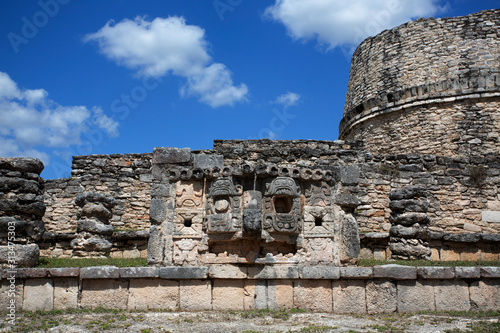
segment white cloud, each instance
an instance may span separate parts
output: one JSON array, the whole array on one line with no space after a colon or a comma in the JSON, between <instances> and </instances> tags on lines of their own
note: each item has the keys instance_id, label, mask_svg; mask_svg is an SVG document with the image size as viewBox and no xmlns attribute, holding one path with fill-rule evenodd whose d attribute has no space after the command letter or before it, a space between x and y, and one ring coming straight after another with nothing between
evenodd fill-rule
<instances>
[{"instance_id":1,"label":"white cloud","mask_svg":"<svg viewBox=\"0 0 500 333\"><path fill-rule=\"evenodd\" d=\"M82 135L91 128L101 128L110 136L116 136L118 132L118 123L104 115L101 109L95 107L90 110L83 106L62 106L47 98L48 94L44 89L28 90L21 90L8 74L0 71L0 156L28 156L41 158L45 163L49 163L49 154L37 150L42 147L56 148L67 147L73 144L78 144Z\"/></svg>"},{"instance_id":2,"label":"white cloud","mask_svg":"<svg viewBox=\"0 0 500 333\"><path fill-rule=\"evenodd\" d=\"M275 4L266 9L265 16L282 23L287 29L290 36L297 40L316 40L322 46L329 49L342 45L353 47L369 36L373 36L386 29L391 28L415 18L430 16L442 11L444 7L439 7L436 0L351 0L347 1L329 0L276 0Z\"/></svg>"},{"instance_id":3,"label":"white cloud","mask_svg":"<svg viewBox=\"0 0 500 333\"><path fill-rule=\"evenodd\" d=\"M275 101L273 101L273 103L280 104L284 106L286 108L295 105L300 101L301 95L296 93L290 92L285 93L287 94L283 94L277 97Z\"/></svg>"},{"instance_id":4,"label":"white cloud","mask_svg":"<svg viewBox=\"0 0 500 333\"><path fill-rule=\"evenodd\" d=\"M97 41L100 50L104 55L118 64L137 71L139 75L147 77L159 77L170 74L185 78L187 82L185 86L181 88L181 95L193 95L198 96L200 101L209 105L214 108L225 105L232 105L247 99L248 89L246 84L234 85L231 77L231 73L224 64L214 63L206 50L210 47L205 39L205 31L200 27L186 24L184 18L180 17L156 18L150 21L138 16L134 21L126 19L115 24L112 20L95 33L87 35L83 41Z\"/></svg>"}]
</instances>

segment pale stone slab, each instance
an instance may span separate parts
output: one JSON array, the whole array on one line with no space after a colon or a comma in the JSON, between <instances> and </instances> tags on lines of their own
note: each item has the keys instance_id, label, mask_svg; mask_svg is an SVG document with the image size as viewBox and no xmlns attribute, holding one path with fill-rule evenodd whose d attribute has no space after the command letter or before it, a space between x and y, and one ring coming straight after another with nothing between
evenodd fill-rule
<instances>
[{"instance_id":1,"label":"pale stone slab","mask_svg":"<svg viewBox=\"0 0 500 333\"><path fill-rule=\"evenodd\" d=\"M417 273L416 267L406 266L401 265L389 264L390 265L373 266L373 277L378 278L384 278L402 280L409 280L416 279Z\"/></svg>"},{"instance_id":2,"label":"pale stone slab","mask_svg":"<svg viewBox=\"0 0 500 333\"><path fill-rule=\"evenodd\" d=\"M207 280L190 279L180 280L180 310L212 310L212 293L211 282Z\"/></svg>"},{"instance_id":3,"label":"pale stone slab","mask_svg":"<svg viewBox=\"0 0 500 333\"><path fill-rule=\"evenodd\" d=\"M23 310L32 311L40 310L44 311L53 310L53 296L54 290L53 285L51 279L29 279L25 281L24 285L23 306Z\"/></svg>"},{"instance_id":4,"label":"pale stone slab","mask_svg":"<svg viewBox=\"0 0 500 333\"><path fill-rule=\"evenodd\" d=\"M203 279L207 277L208 271L208 267L170 267L160 267L160 277L164 279Z\"/></svg>"},{"instance_id":5,"label":"pale stone slab","mask_svg":"<svg viewBox=\"0 0 500 333\"><path fill-rule=\"evenodd\" d=\"M460 260L460 253L457 252L453 250L441 249L441 260L446 261L456 261Z\"/></svg>"},{"instance_id":6,"label":"pale stone slab","mask_svg":"<svg viewBox=\"0 0 500 333\"><path fill-rule=\"evenodd\" d=\"M500 278L500 267L481 267L480 270L481 274L481 277L486 278Z\"/></svg>"},{"instance_id":7,"label":"pale stone slab","mask_svg":"<svg viewBox=\"0 0 500 333\"><path fill-rule=\"evenodd\" d=\"M333 309L334 313L367 313L366 305L365 280L342 280L340 281L333 281L333 287L332 291L333 295Z\"/></svg>"},{"instance_id":8,"label":"pale stone slab","mask_svg":"<svg viewBox=\"0 0 500 333\"><path fill-rule=\"evenodd\" d=\"M119 279L119 268L114 266L97 266L95 267L85 267L80 269L80 279Z\"/></svg>"},{"instance_id":9,"label":"pale stone slab","mask_svg":"<svg viewBox=\"0 0 500 333\"><path fill-rule=\"evenodd\" d=\"M157 267L124 267L119 269L120 277L123 278L155 278L159 277L159 268Z\"/></svg>"},{"instance_id":10,"label":"pale stone slab","mask_svg":"<svg viewBox=\"0 0 500 333\"><path fill-rule=\"evenodd\" d=\"M480 277L480 271L479 267L455 267L455 277L458 278L464 279L465 278L472 279L470 278L479 279Z\"/></svg>"},{"instance_id":11,"label":"pale stone slab","mask_svg":"<svg viewBox=\"0 0 500 333\"><path fill-rule=\"evenodd\" d=\"M485 279L480 281L474 281L471 285L469 289L470 293L470 299L472 304L474 305L473 309L481 311L500 311L500 279Z\"/></svg>"},{"instance_id":12,"label":"pale stone slab","mask_svg":"<svg viewBox=\"0 0 500 333\"><path fill-rule=\"evenodd\" d=\"M248 268L248 278L253 279L299 279L298 267L294 266L280 265L272 266L266 265L268 266L252 266Z\"/></svg>"},{"instance_id":13,"label":"pale stone slab","mask_svg":"<svg viewBox=\"0 0 500 333\"><path fill-rule=\"evenodd\" d=\"M267 287L267 302L270 309L275 309L293 308L294 304L294 293L293 282L290 280L269 280Z\"/></svg>"},{"instance_id":14,"label":"pale stone slab","mask_svg":"<svg viewBox=\"0 0 500 333\"><path fill-rule=\"evenodd\" d=\"M341 267L340 270L341 277L347 279L364 279L371 278L373 275L373 268L371 267Z\"/></svg>"},{"instance_id":15,"label":"pale stone slab","mask_svg":"<svg viewBox=\"0 0 500 333\"><path fill-rule=\"evenodd\" d=\"M366 297L367 311L369 314L378 313L388 313L395 312L397 308L397 291L396 284L390 281L386 280L373 280L367 282L366 287Z\"/></svg>"},{"instance_id":16,"label":"pale stone slab","mask_svg":"<svg viewBox=\"0 0 500 333\"><path fill-rule=\"evenodd\" d=\"M299 275L301 279L321 279L336 280L340 278L340 267L322 266L306 266L299 268Z\"/></svg>"},{"instance_id":17,"label":"pale stone slab","mask_svg":"<svg viewBox=\"0 0 500 333\"><path fill-rule=\"evenodd\" d=\"M259 282L262 283L261 281L251 280L245 280L244 282L243 293L243 305L245 310L265 308L267 308L267 301L264 306L258 307L257 304L257 285ZM266 287L264 283L264 293L266 293Z\"/></svg>"},{"instance_id":18,"label":"pale stone slab","mask_svg":"<svg viewBox=\"0 0 500 333\"><path fill-rule=\"evenodd\" d=\"M5 275L1 282L0 297L0 309L7 310L9 305L11 304L11 300L14 300L14 303L16 310L20 310L22 308L23 298L23 293L24 285L23 280L17 279L15 281L12 285L12 290L11 287L11 280L6 279Z\"/></svg>"},{"instance_id":19,"label":"pale stone slab","mask_svg":"<svg viewBox=\"0 0 500 333\"><path fill-rule=\"evenodd\" d=\"M469 291L468 284L461 280L441 280L439 281L434 281L434 289L435 297L436 311L470 311Z\"/></svg>"},{"instance_id":20,"label":"pale stone slab","mask_svg":"<svg viewBox=\"0 0 500 333\"><path fill-rule=\"evenodd\" d=\"M433 285L426 283L422 283L418 281L399 281L397 287L398 312L407 312L430 311L435 311L434 290Z\"/></svg>"},{"instance_id":21,"label":"pale stone slab","mask_svg":"<svg viewBox=\"0 0 500 333\"><path fill-rule=\"evenodd\" d=\"M128 310L135 310L160 309L175 310L179 308L179 282L175 281L159 279L142 279L131 279L129 287Z\"/></svg>"},{"instance_id":22,"label":"pale stone slab","mask_svg":"<svg viewBox=\"0 0 500 333\"><path fill-rule=\"evenodd\" d=\"M212 303L213 310L244 310L244 280L217 279L212 283L214 283L212 293L213 296Z\"/></svg>"},{"instance_id":23,"label":"pale stone slab","mask_svg":"<svg viewBox=\"0 0 500 333\"><path fill-rule=\"evenodd\" d=\"M123 281L112 279L89 279L83 281L81 296L80 306L84 308L95 308L100 306L106 308L127 309L128 293L128 281Z\"/></svg>"},{"instance_id":24,"label":"pale stone slab","mask_svg":"<svg viewBox=\"0 0 500 333\"><path fill-rule=\"evenodd\" d=\"M78 308L78 279L74 278L59 278L54 280L54 309L58 310L59 309Z\"/></svg>"},{"instance_id":25,"label":"pale stone slab","mask_svg":"<svg viewBox=\"0 0 500 333\"><path fill-rule=\"evenodd\" d=\"M332 295L332 285L331 281L325 280L299 280L295 282L294 291L294 306L298 308L303 308L311 311L332 312L333 308Z\"/></svg>"},{"instance_id":26,"label":"pale stone slab","mask_svg":"<svg viewBox=\"0 0 500 333\"><path fill-rule=\"evenodd\" d=\"M482 220L483 221L487 222L500 223L500 211L483 211L481 216Z\"/></svg>"},{"instance_id":27,"label":"pale stone slab","mask_svg":"<svg viewBox=\"0 0 500 333\"><path fill-rule=\"evenodd\" d=\"M210 267L208 273L210 277L218 279L245 279L247 276L247 269L246 267L227 265L215 265Z\"/></svg>"},{"instance_id":28,"label":"pale stone slab","mask_svg":"<svg viewBox=\"0 0 500 333\"><path fill-rule=\"evenodd\" d=\"M455 276L454 268L452 267L418 267L417 270L417 274L419 278L426 279L453 279Z\"/></svg>"}]
</instances>

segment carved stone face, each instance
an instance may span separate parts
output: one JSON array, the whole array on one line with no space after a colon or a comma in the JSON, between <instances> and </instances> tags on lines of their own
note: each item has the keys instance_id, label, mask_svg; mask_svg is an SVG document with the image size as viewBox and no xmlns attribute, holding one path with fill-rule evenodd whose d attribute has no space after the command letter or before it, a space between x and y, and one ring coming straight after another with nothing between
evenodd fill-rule
<instances>
[{"instance_id":1,"label":"carved stone face","mask_svg":"<svg viewBox=\"0 0 500 333\"><path fill-rule=\"evenodd\" d=\"M227 196L234 195L238 194L238 193L233 183L230 179L220 178L213 182L211 186L209 195L212 196Z\"/></svg>"},{"instance_id":2,"label":"carved stone face","mask_svg":"<svg viewBox=\"0 0 500 333\"><path fill-rule=\"evenodd\" d=\"M276 177L271 183L267 185L267 189L268 195L279 195L298 196L298 191L297 186L295 182L292 178L286 177Z\"/></svg>"},{"instance_id":3,"label":"carved stone face","mask_svg":"<svg viewBox=\"0 0 500 333\"><path fill-rule=\"evenodd\" d=\"M243 232L248 235L256 237L260 237L262 226L262 214L261 210L255 209L245 209L243 213Z\"/></svg>"}]
</instances>

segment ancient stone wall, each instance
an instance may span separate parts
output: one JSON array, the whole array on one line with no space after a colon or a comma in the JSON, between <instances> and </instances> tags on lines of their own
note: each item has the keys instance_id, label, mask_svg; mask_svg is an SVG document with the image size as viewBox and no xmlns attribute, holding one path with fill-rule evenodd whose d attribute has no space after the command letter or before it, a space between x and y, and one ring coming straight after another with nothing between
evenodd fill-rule
<instances>
[{"instance_id":1,"label":"ancient stone wall","mask_svg":"<svg viewBox=\"0 0 500 333\"><path fill-rule=\"evenodd\" d=\"M111 256L119 257L123 256L130 257L146 256L147 239L149 227L149 213L151 182L151 154L125 154L74 156L73 161L72 177L67 179L46 180L45 185L44 200L47 206L44 220L47 232L43 241L40 245L44 256L71 256L75 254L70 243L76 236L79 207L74 203L77 196L85 192L94 192L109 196L116 200L116 205L112 209L113 216L109 222L114 229L111 239L114 245L111 251ZM78 251L78 256L85 256L89 254L84 251Z\"/></svg>"},{"instance_id":2,"label":"ancient stone wall","mask_svg":"<svg viewBox=\"0 0 500 333\"><path fill-rule=\"evenodd\" d=\"M45 211L45 206L43 200L43 179L40 178L40 174L44 167L42 162L38 159L32 158L0 158L0 265L14 269L18 267L28 267L36 265L39 255L39 246L35 243L42 239L45 231L42 219Z\"/></svg>"},{"instance_id":3,"label":"ancient stone wall","mask_svg":"<svg viewBox=\"0 0 500 333\"><path fill-rule=\"evenodd\" d=\"M129 310L149 310L158 309L176 311L277 309L300 308L315 312L372 314L379 313L415 313L421 311L500 311L500 269L496 267L416 267L393 265L369 267L343 267L321 266L300 268L286 265L276 266L240 266L224 265L207 267L135 267L121 268L109 266L105 267L34 269L21 269L16 272L15 297L0 297L0 307L6 308L10 299L14 300L18 308L29 311L41 310L46 311L73 308L94 308L98 307ZM10 291L9 275L4 273L0 294L5 295Z\"/></svg>"},{"instance_id":4,"label":"ancient stone wall","mask_svg":"<svg viewBox=\"0 0 500 333\"><path fill-rule=\"evenodd\" d=\"M75 204L76 197L83 192L95 192L111 196L117 200L117 205L113 209L113 217L110 224L119 230L147 230L149 226L149 208L151 183L151 154L125 154L73 156L72 177L65 179L45 180L45 201L48 208L44 217L47 231L57 233L75 232L78 208Z\"/></svg>"},{"instance_id":5,"label":"ancient stone wall","mask_svg":"<svg viewBox=\"0 0 500 333\"><path fill-rule=\"evenodd\" d=\"M454 156L497 152L500 147L498 132L500 125L499 105L500 93L500 10L490 10L462 17L438 19L422 19L410 22L382 33L361 43L353 57L344 113L340 126L340 139L364 140L366 149L375 153L416 153Z\"/></svg>"},{"instance_id":6,"label":"ancient stone wall","mask_svg":"<svg viewBox=\"0 0 500 333\"><path fill-rule=\"evenodd\" d=\"M213 151L223 155L225 159L235 164L247 162L260 163L286 163L312 168L320 166L329 166L338 177L350 178L343 186L346 192L359 198L359 204L354 211L361 232L388 232L391 226L389 219L391 213L389 195L391 191L412 185L424 186L429 192L429 216L432 222L429 226L435 232L475 232L496 233L500 232L500 223L496 222L500 217L500 156L498 152L479 157L457 157L411 154L385 155L372 153L362 150L362 142L297 140L287 141L255 140L257 141L227 140L215 142ZM345 165L351 168L344 168L342 175L339 167Z\"/></svg>"}]
</instances>

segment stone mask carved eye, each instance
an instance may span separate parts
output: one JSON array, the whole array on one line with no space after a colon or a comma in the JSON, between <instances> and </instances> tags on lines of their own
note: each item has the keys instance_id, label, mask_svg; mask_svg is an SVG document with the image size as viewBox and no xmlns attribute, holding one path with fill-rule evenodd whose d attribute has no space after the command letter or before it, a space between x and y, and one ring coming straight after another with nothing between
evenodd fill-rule
<instances>
[{"instance_id":1,"label":"stone mask carved eye","mask_svg":"<svg viewBox=\"0 0 500 333\"><path fill-rule=\"evenodd\" d=\"M290 213L292 210L292 198L288 197L275 197L274 200L274 204L275 212L278 213Z\"/></svg>"},{"instance_id":2,"label":"stone mask carved eye","mask_svg":"<svg viewBox=\"0 0 500 333\"><path fill-rule=\"evenodd\" d=\"M226 213L229 209L230 204L229 199L225 197L220 197L222 198L217 198L215 201L215 209L217 213Z\"/></svg>"}]
</instances>

